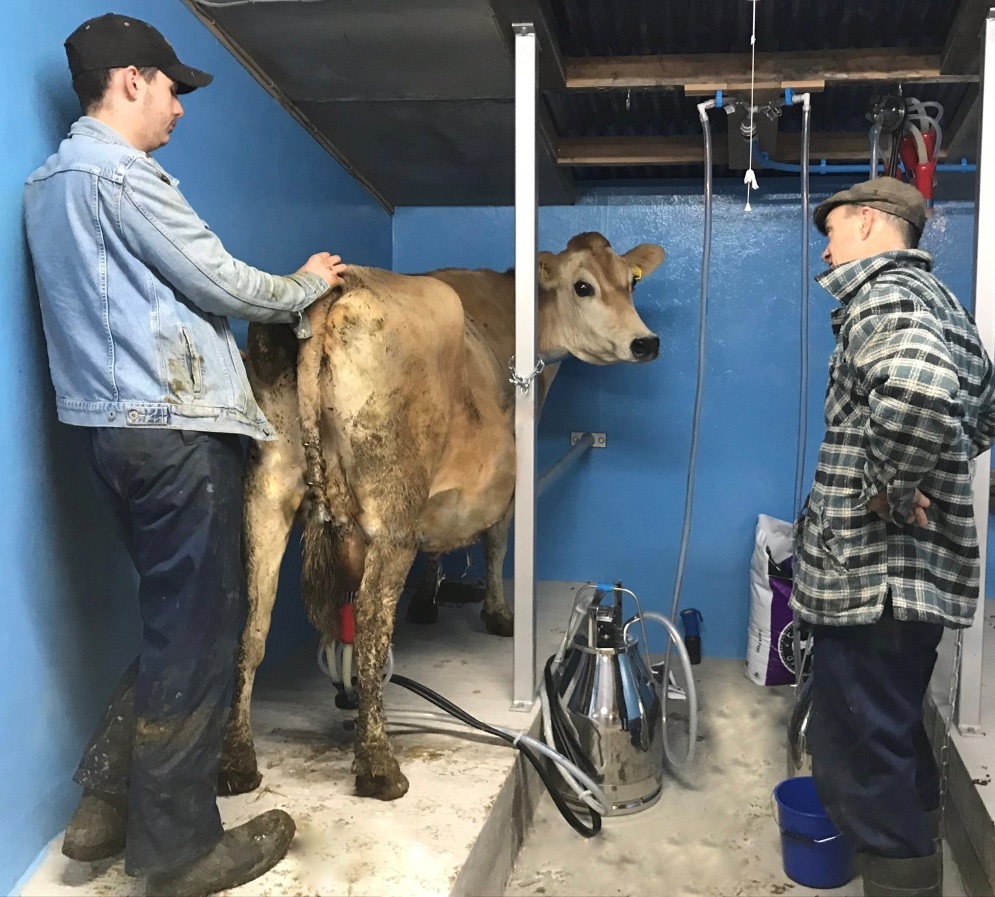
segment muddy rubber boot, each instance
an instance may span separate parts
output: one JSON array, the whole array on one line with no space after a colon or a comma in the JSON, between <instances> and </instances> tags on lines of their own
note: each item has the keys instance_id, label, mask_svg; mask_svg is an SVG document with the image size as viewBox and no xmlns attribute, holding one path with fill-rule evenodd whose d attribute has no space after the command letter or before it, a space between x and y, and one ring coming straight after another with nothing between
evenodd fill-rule
<instances>
[{"instance_id":1,"label":"muddy rubber boot","mask_svg":"<svg viewBox=\"0 0 995 897\"><path fill-rule=\"evenodd\" d=\"M80 802L66 829L62 846L62 853L71 859L83 862L94 862L115 856L124 849L127 820L127 798L122 795L112 795L84 789Z\"/></svg>"},{"instance_id":2,"label":"muddy rubber boot","mask_svg":"<svg viewBox=\"0 0 995 897\"><path fill-rule=\"evenodd\" d=\"M201 897L244 884L257 878L272 868L285 856L296 831L294 820L283 810L272 810L258 816L238 827L225 831L217 845L207 854L192 862L175 870L150 877L147 890L148 897Z\"/></svg>"},{"instance_id":3,"label":"muddy rubber boot","mask_svg":"<svg viewBox=\"0 0 995 897\"><path fill-rule=\"evenodd\" d=\"M865 897L941 897L940 857L935 853L927 857L897 859L868 854L864 855L862 863L863 885Z\"/></svg>"}]
</instances>

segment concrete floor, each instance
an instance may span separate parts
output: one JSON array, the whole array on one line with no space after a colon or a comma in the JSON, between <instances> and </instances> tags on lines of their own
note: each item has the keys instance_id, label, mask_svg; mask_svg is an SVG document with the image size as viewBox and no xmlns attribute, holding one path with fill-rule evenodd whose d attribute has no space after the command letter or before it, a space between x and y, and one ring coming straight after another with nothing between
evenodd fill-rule
<instances>
[{"instance_id":1,"label":"concrete floor","mask_svg":"<svg viewBox=\"0 0 995 897\"><path fill-rule=\"evenodd\" d=\"M455 724L401 717L403 711L434 711L431 705L396 685L387 685L385 698L392 744L411 788L402 799L387 803L355 797L352 772L352 713L334 708L334 686L318 669L314 648L297 653L258 681L253 700L252 721L263 784L256 792L218 801L227 828L268 809L284 808L296 819L298 831L287 858L260 879L228 892L234 897L287 897L356 895L366 897L434 897L438 895L500 893L528 824L516 787L517 752L491 737ZM512 641L487 634L479 617L480 604L441 608L436 626L404 625L402 605L394 641L395 671L433 688L484 722L518 729L529 729L535 714L511 711ZM122 859L92 864L74 863L61 855L61 835L51 842L38 866L21 890L22 897L122 897L143 892L143 884L124 875ZM553 653L568 619L575 584L540 583L537 605L537 663Z\"/></svg>"},{"instance_id":2,"label":"concrete floor","mask_svg":"<svg viewBox=\"0 0 995 897\"><path fill-rule=\"evenodd\" d=\"M543 797L505 893L506 897L661 897L763 897L786 894L796 897L823 893L848 897L864 894L859 876L843 888L817 891L792 882L783 872L779 830L772 805L772 789L786 777L786 726L793 699L790 687L763 688L746 679L741 660L705 658L694 670L699 704L699 742L690 789L668 777L662 798L652 807L628 816L605 819L602 834L584 843L562 819L547 795ZM946 849L944 897L962 897L966 894L949 853Z\"/></svg>"},{"instance_id":3,"label":"concrete floor","mask_svg":"<svg viewBox=\"0 0 995 897\"><path fill-rule=\"evenodd\" d=\"M779 832L771 805L771 790L785 775L785 727L792 700L790 689L758 688L743 675L743 661L707 659L694 668L700 708L698 753L688 789L668 777L657 805L629 816L606 819L601 835L585 841L559 816L547 795L540 796L533 829L528 830L531 794L513 750L469 729L401 715L402 711L435 709L395 685L386 689L391 739L412 788L403 799L386 804L357 798L353 793L350 715L334 709L331 683L317 671L312 650L298 654L260 682L253 703L253 722L264 785L254 793L219 801L226 826L273 807L285 807L298 821L298 835L287 858L263 878L227 893L235 895L355 895L413 897L480 895L676 897L683 895L803 895L819 893L791 882L782 872ZM395 642L396 671L436 689L480 719L512 728L529 728L535 715L511 711L511 642L486 635L479 620L479 606L443 607L436 627L398 626ZM69 862L60 854L61 837L55 839L21 893L27 897L63 895L115 897L143 892L140 883L124 876L121 859L93 865ZM556 648L578 583L539 583L536 661L541 665ZM966 894L948 855L944 895L957 897ZM862 893L859 879L831 893L846 897ZM525 842L513 871L514 858L523 837Z\"/></svg>"}]
</instances>

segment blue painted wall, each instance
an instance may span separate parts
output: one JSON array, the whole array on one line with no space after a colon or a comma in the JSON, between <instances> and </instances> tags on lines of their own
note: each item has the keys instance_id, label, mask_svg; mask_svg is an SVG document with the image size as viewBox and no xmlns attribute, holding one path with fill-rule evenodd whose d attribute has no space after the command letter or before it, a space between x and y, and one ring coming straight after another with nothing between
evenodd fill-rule
<instances>
[{"instance_id":1,"label":"blue painted wall","mask_svg":"<svg viewBox=\"0 0 995 897\"><path fill-rule=\"evenodd\" d=\"M0 57L6 96L0 139L0 295L4 317L0 335L0 411L7 436L0 472L0 567L5 574L0 622L0 776L5 809L0 814L0 893L9 893L46 842L64 827L78 794L70 775L114 682L136 649L138 632L133 572L116 539L110 519L97 504L82 461L80 433L56 423L37 302L20 218L23 179L52 152L80 112L69 82L62 41L82 20L109 10L105 0L8 0L0 36ZM178 0L116 0L111 9L151 20L169 37L181 58L216 74L214 85L183 100L186 111L170 146L156 156L181 182L181 189L235 255L276 273L294 270L313 252L330 248L359 263L391 265L391 220L244 70ZM289 600L281 600L271 651L281 652L307 632L293 589L294 569L288 570Z\"/></svg>"},{"instance_id":2,"label":"blue painted wall","mask_svg":"<svg viewBox=\"0 0 995 897\"><path fill-rule=\"evenodd\" d=\"M98 0L10 0L0 45L8 94L0 143L0 296L5 315L0 344L0 412L10 435L0 473L0 569L7 571L0 629L0 773L6 809L0 816L0 893L8 893L47 840L63 827L76 798L72 767L119 672L134 651L138 632L132 572L81 466L80 433L56 423L38 312L20 216L22 179L53 150L79 112L65 70L62 40L81 20L108 10ZM564 364L540 425L540 469L565 451L571 429L607 431L610 448L592 452L540 502L538 573L542 579L623 579L652 608L669 612L683 511L695 374L703 203L694 190L676 189L666 196L592 196L576 207L541 210L541 246L558 251L576 231L599 229L621 250L643 241L660 242L670 255L663 267L640 285L636 301L646 322L662 336L661 359L648 367L593 368L572 360ZM216 73L216 84L183 100L188 113L160 158L194 205L235 254L270 271L290 271L317 249L333 249L354 262L414 271L445 265L509 267L513 230L511 209L403 209L392 222L242 69L178 0L118 0L114 10L152 20L170 37L181 57ZM683 603L703 610L705 653L742 656L749 601L747 571L757 513L791 515L797 430L799 213L797 196L755 197L753 215L743 215L741 191L730 189L716 200L706 376L694 516ZM973 208L968 204L941 204L925 244L938 254L940 272L964 300L970 296ZM819 440L831 300L813 286L808 466ZM278 657L308 633L295 592L297 569L287 564L268 654ZM813 271L823 241L812 231ZM462 556L450 568L462 573Z\"/></svg>"},{"instance_id":3,"label":"blue painted wall","mask_svg":"<svg viewBox=\"0 0 995 897\"><path fill-rule=\"evenodd\" d=\"M539 426L539 471L569 448L569 433L580 429L607 432L608 448L591 452L541 498L538 511L537 572L538 579L591 580L621 579L639 595L644 607L670 613L684 512L696 374L704 208L699 189L663 196L593 196L574 207L542 208L539 217L539 248L561 251L572 234L600 230L620 253L641 242L657 242L667 250L666 262L636 288L636 306L646 323L661 336L661 358L649 366L593 367L571 358L562 365ZM680 607L698 606L704 616L703 649L708 655L743 657L750 600L748 578L757 514L792 518L799 419L801 217L798 195L754 194L752 213L744 213L742 188L723 186L714 200L706 359L692 526ZM397 271L422 271L445 265L507 269L513 262L513 212L506 208L399 209L394 220L394 260ZM922 246L936 253L938 272L965 302L970 303L973 247L973 203L940 203ZM808 420L806 492L822 432L822 400L832 337L827 318L835 300L813 283L810 292ZM812 273L821 272L824 240L813 227L809 232ZM451 576L463 573L463 554L446 563ZM815 183L813 201L837 188Z\"/></svg>"}]
</instances>

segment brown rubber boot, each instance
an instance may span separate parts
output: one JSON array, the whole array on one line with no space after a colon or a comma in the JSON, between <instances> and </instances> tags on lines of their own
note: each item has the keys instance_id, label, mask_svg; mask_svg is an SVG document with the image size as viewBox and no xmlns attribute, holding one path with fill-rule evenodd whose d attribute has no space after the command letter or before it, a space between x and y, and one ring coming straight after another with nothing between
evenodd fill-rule
<instances>
[{"instance_id":1,"label":"brown rubber boot","mask_svg":"<svg viewBox=\"0 0 995 897\"><path fill-rule=\"evenodd\" d=\"M148 897L201 897L244 884L257 878L272 868L285 856L296 831L294 820L283 810L270 810L235 828L224 832L221 839L210 852L196 860L175 870L149 877L147 893Z\"/></svg>"},{"instance_id":2,"label":"brown rubber boot","mask_svg":"<svg viewBox=\"0 0 995 897\"><path fill-rule=\"evenodd\" d=\"M62 848L62 853L71 859L83 862L94 862L113 857L124 849L127 820L127 798L122 795L112 795L84 789L80 802L65 832Z\"/></svg>"}]
</instances>

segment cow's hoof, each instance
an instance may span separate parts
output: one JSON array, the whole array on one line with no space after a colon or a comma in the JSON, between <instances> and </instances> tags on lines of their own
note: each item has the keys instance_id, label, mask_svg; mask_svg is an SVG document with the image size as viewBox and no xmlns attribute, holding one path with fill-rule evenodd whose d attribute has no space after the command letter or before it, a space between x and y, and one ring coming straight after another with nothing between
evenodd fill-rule
<instances>
[{"instance_id":1,"label":"cow's hoof","mask_svg":"<svg viewBox=\"0 0 995 897\"><path fill-rule=\"evenodd\" d=\"M218 774L218 795L226 796L247 793L259 787L263 776L259 773L254 749L251 744L233 745L226 741L224 748Z\"/></svg>"},{"instance_id":2,"label":"cow's hoof","mask_svg":"<svg viewBox=\"0 0 995 897\"><path fill-rule=\"evenodd\" d=\"M356 776L356 792L358 796L380 799L386 801L395 800L405 795L409 787L409 781L399 769L395 775L381 775L361 774Z\"/></svg>"},{"instance_id":3,"label":"cow's hoof","mask_svg":"<svg viewBox=\"0 0 995 897\"><path fill-rule=\"evenodd\" d=\"M435 624L438 619L438 606L433 595L421 595L417 593L412 596L407 609L405 618L407 622L420 625L428 625Z\"/></svg>"},{"instance_id":4,"label":"cow's hoof","mask_svg":"<svg viewBox=\"0 0 995 897\"><path fill-rule=\"evenodd\" d=\"M258 788L262 781L262 777L258 770L244 771L220 767L218 777L218 796L231 796L250 792Z\"/></svg>"},{"instance_id":5,"label":"cow's hoof","mask_svg":"<svg viewBox=\"0 0 995 897\"><path fill-rule=\"evenodd\" d=\"M506 607L498 611L490 611L485 607L481 612L481 618L488 633L499 636L505 637L509 637L513 636L514 630L514 618L512 612Z\"/></svg>"}]
</instances>

